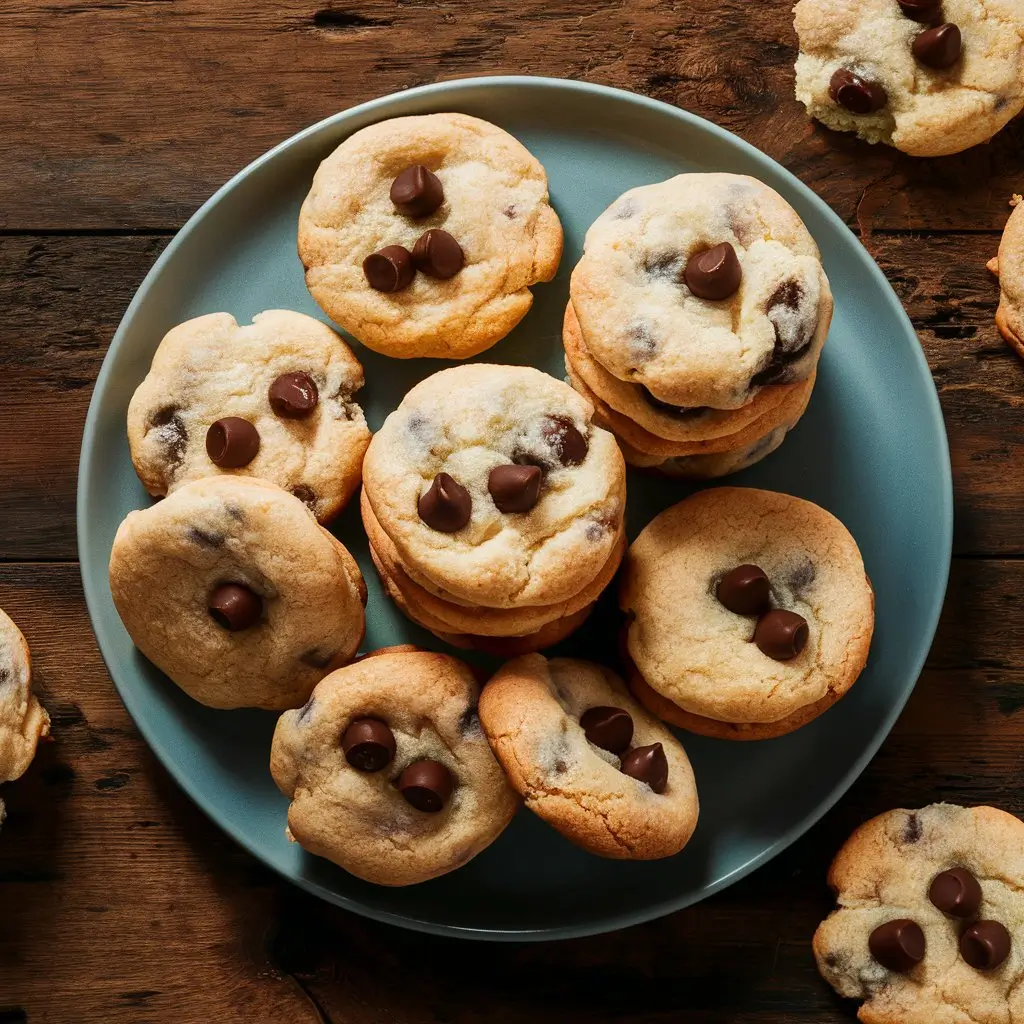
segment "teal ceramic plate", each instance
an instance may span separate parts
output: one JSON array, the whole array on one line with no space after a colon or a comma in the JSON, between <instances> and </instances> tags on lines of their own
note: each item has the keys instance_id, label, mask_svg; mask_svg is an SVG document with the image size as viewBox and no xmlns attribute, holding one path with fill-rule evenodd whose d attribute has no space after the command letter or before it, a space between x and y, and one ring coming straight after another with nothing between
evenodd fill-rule
<instances>
[{"instance_id":1,"label":"teal ceramic plate","mask_svg":"<svg viewBox=\"0 0 1024 1024\"><path fill-rule=\"evenodd\" d=\"M884 277L849 230L810 190L770 159L727 132L682 110L627 93L575 82L512 77L464 80L416 89L346 111L300 133L250 165L207 202L167 247L133 300L108 351L92 400L83 440L78 497L78 537L86 598L102 654L124 702L156 754L189 795L238 842L287 878L330 901L378 919L426 931L505 940L573 936L619 928L690 905L747 874L801 835L838 799L876 751L912 690L933 636L946 584L951 544L952 500L947 442L932 380L911 325ZM809 411L776 455L729 481L799 494L824 506L845 522L859 542L877 594L878 625L869 665L850 695L811 725L779 740L741 744L685 737L698 779L702 809L696 836L681 855L654 864L604 861L577 850L524 810L492 848L454 874L417 887L394 890L367 885L285 841L286 802L272 784L266 763L275 717L261 712L214 712L190 701L135 652L113 608L107 581L108 558L117 525L127 512L150 501L132 471L125 432L126 406L165 330L186 318L225 309L242 321L266 308L290 308L322 317L305 289L295 241L298 210L319 161L354 130L387 117L454 110L494 121L522 140L544 164L567 236L562 267L555 282L535 288L535 307L516 331L481 357L484 362L531 364L562 377L560 327L570 274L589 224L622 191L685 171L727 171L756 175L795 205L819 244L835 295L835 316ZM441 646L402 618L378 586L354 505L341 518L335 530L357 557L370 586L366 649L410 641ZM360 349L368 384L360 397L375 428L412 384L445 365L434 360L393 361ZM634 475L629 479L629 528L633 537L656 512L686 496L688 487ZM614 662L615 596L607 593L598 614L559 651Z\"/></svg>"}]
</instances>

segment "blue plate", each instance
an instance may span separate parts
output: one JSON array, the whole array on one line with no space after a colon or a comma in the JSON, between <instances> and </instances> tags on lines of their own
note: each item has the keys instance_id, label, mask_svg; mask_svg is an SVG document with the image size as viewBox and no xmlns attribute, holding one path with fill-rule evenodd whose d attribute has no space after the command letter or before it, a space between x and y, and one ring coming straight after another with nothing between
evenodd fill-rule
<instances>
[{"instance_id":1,"label":"blue plate","mask_svg":"<svg viewBox=\"0 0 1024 1024\"><path fill-rule=\"evenodd\" d=\"M881 272L839 218L789 172L731 134L685 111L621 91L571 81L508 77L449 82L379 99L323 121L277 147L242 171L199 210L161 255L127 310L99 374L84 433L78 495L78 539L85 593L101 651L124 703L163 764L198 804L243 846L287 878L336 904L381 920L425 931L503 940L575 936L623 927L682 908L743 877L801 835L841 796L878 748L912 690L933 637L947 580L952 532L951 477L946 436L930 374L910 322ZM131 467L125 429L126 406L164 332L183 319L225 309L242 321L267 308L288 308L323 316L305 289L295 241L298 210L319 161L350 133L387 117L455 110L496 122L523 141L544 164L567 238L558 279L535 289L535 307L514 333L480 357L484 362L532 364L562 377L560 327L569 278L588 225L622 191L685 171L727 171L755 175L793 203L819 244L835 295L835 316L808 413L778 452L733 481L806 496L835 513L855 535L877 592L878 625L868 669L846 699L809 726L779 740L741 744L684 736L698 780L702 810L696 836L681 855L654 864L604 861L575 849L525 810L491 848L460 871L418 887L395 890L371 886L286 842L286 802L273 785L266 765L275 716L257 712L217 712L193 703L136 653L112 605L106 574L112 539L124 514L150 502ZM348 508L335 530L358 558L370 588L366 649L411 641L440 646L404 619L383 595L373 570L356 508ZM368 384L361 398L376 428L412 384L446 364L431 360L393 361L361 349ZM633 475L629 480L630 534L689 492L686 486ZM614 663L615 596L608 593L590 623L559 650Z\"/></svg>"}]
</instances>

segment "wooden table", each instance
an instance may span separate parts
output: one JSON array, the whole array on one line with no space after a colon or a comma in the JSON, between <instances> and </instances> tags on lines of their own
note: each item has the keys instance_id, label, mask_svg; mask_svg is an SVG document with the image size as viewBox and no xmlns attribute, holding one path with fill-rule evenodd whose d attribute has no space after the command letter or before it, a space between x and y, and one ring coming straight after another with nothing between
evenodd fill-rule
<instances>
[{"instance_id":1,"label":"wooden table","mask_svg":"<svg viewBox=\"0 0 1024 1024\"><path fill-rule=\"evenodd\" d=\"M993 327L998 290L986 271L1014 191L1024 191L1024 123L1017 121L990 144L952 158L920 162L813 127L791 95L795 47L788 2L751 6L748 0L368 0L323 9L303 0L0 0L0 125L0 603L22 626L33 649L39 691L53 718L54 735L24 780L3 790L11 812L0 842L0 1024L19 1022L296 1022L347 1024L543 1024L845 1021L855 1013L818 979L810 954L809 937L831 902L823 881L829 857L857 822L884 809L945 799L1024 812L1019 712L1024 705L1024 542L1019 525L1024 481L1024 370ZM134 730L100 660L83 604L76 558L74 504L79 439L94 378L125 305L170 236L213 190L251 159L295 131L337 110L383 93L445 78L500 71L561 76L624 87L689 108L737 133L793 170L844 217L886 272L913 318L941 395L951 442L957 495L955 557L944 619L923 677L902 719L870 768L826 820L772 864L700 906L618 934L555 944L497 946L421 937L337 911L283 882L233 844L180 793Z\"/></svg>"}]
</instances>

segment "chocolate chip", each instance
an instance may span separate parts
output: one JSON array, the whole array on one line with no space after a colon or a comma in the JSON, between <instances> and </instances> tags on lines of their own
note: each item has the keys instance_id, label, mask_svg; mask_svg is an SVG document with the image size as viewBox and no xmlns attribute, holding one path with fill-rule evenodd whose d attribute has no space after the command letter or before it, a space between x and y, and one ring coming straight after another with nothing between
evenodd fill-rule
<instances>
[{"instance_id":1,"label":"chocolate chip","mask_svg":"<svg viewBox=\"0 0 1024 1024\"><path fill-rule=\"evenodd\" d=\"M959 60L962 50L962 38L960 29L954 24L947 23L924 31L916 36L912 45L912 51L915 58L921 64L934 69L947 70Z\"/></svg>"},{"instance_id":2,"label":"chocolate chip","mask_svg":"<svg viewBox=\"0 0 1024 1024\"><path fill-rule=\"evenodd\" d=\"M840 68L835 71L830 79L829 94L832 100L855 114L868 114L882 109L888 102L887 92L879 83L863 78L848 69Z\"/></svg>"},{"instance_id":3,"label":"chocolate chip","mask_svg":"<svg viewBox=\"0 0 1024 1024\"><path fill-rule=\"evenodd\" d=\"M646 361L655 355L658 349L658 344L654 337L650 325L645 322L641 322L632 325L628 331L629 350L632 357L640 361Z\"/></svg>"},{"instance_id":4,"label":"chocolate chip","mask_svg":"<svg viewBox=\"0 0 1024 1024\"><path fill-rule=\"evenodd\" d=\"M888 970L898 973L906 973L923 959L925 951L925 935L917 923L908 919L893 919L873 929L868 941L869 951L876 961Z\"/></svg>"},{"instance_id":5,"label":"chocolate chip","mask_svg":"<svg viewBox=\"0 0 1024 1024\"><path fill-rule=\"evenodd\" d=\"M191 527L188 532L188 539L199 546L213 550L221 547L225 541L225 535L215 532L207 531L197 527Z\"/></svg>"},{"instance_id":6,"label":"chocolate chip","mask_svg":"<svg viewBox=\"0 0 1024 1024\"><path fill-rule=\"evenodd\" d=\"M449 233L440 229L431 229L423 234L416 242L412 251L412 258L416 269L429 276L440 279L448 279L454 276L463 268L465 261L464 252L456 239Z\"/></svg>"},{"instance_id":7,"label":"chocolate chip","mask_svg":"<svg viewBox=\"0 0 1024 1024\"><path fill-rule=\"evenodd\" d=\"M578 465L585 461L589 448L586 437L579 431L568 417L558 416L549 416L542 427L542 435L554 452L558 460L563 466Z\"/></svg>"},{"instance_id":8,"label":"chocolate chip","mask_svg":"<svg viewBox=\"0 0 1024 1024\"><path fill-rule=\"evenodd\" d=\"M758 387L789 382L790 368L804 356L807 350L806 346L802 349L789 353L777 344L766 365L751 377L751 387Z\"/></svg>"},{"instance_id":9,"label":"chocolate chip","mask_svg":"<svg viewBox=\"0 0 1024 1024\"><path fill-rule=\"evenodd\" d=\"M799 595L806 591L814 582L816 578L816 567L808 558L791 570L786 577L786 584L791 592L795 595Z\"/></svg>"},{"instance_id":10,"label":"chocolate chip","mask_svg":"<svg viewBox=\"0 0 1024 1024\"><path fill-rule=\"evenodd\" d=\"M478 711L476 705L471 705L464 711L459 720L459 730L462 737L479 733L481 728Z\"/></svg>"},{"instance_id":11,"label":"chocolate chip","mask_svg":"<svg viewBox=\"0 0 1024 1024\"><path fill-rule=\"evenodd\" d=\"M717 584L716 596L720 603L730 611L740 615L759 615L768 610L770 605L770 585L768 577L760 567L752 564L743 564L726 573Z\"/></svg>"},{"instance_id":12,"label":"chocolate chip","mask_svg":"<svg viewBox=\"0 0 1024 1024\"><path fill-rule=\"evenodd\" d=\"M645 385L637 385L641 396L647 403L658 410L679 418L686 419L696 418L708 412L708 407L681 407L664 401L657 397Z\"/></svg>"},{"instance_id":13,"label":"chocolate chip","mask_svg":"<svg viewBox=\"0 0 1024 1024\"><path fill-rule=\"evenodd\" d=\"M254 625L261 619L263 608L262 599L249 588L241 584L227 583L217 587L209 598L208 612L221 627L230 631L241 631Z\"/></svg>"},{"instance_id":14,"label":"chocolate chip","mask_svg":"<svg viewBox=\"0 0 1024 1024\"><path fill-rule=\"evenodd\" d=\"M318 649L312 649L301 654L299 658L300 662L313 668L322 669L330 665L335 656L334 652L324 652Z\"/></svg>"},{"instance_id":15,"label":"chocolate chip","mask_svg":"<svg viewBox=\"0 0 1024 1024\"><path fill-rule=\"evenodd\" d=\"M290 493L301 501L311 509L315 508L317 500L317 495L315 491L307 485L299 484L290 488Z\"/></svg>"},{"instance_id":16,"label":"chocolate chip","mask_svg":"<svg viewBox=\"0 0 1024 1024\"><path fill-rule=\"evenodd\" d=\"M416 269L409 251L400 245L389 245L366 257L363 262L363 269L366 280L373 289L386 293L393 293L404 289L412 283Z\"/></svg>"},{"instance_id":17,"label":"chocolate chip","mask_svg":"<svg viewBox=\"0 0 1024 1024\"><path fill-rule=\"evenodd\" d=\"M677 280L682 259L681 254L677 251L663 251L655 253L645 253L641 260L641 266L644 271L651 276L657 278Z\"/></svg>"},{"instance_id":18,"label":"chocolate chip","mask_svg":"<svg viewBox=\"0 0 1024 1024\"><path fill-rule=\"evenodd\" d=\"M792 659L799 655L806 645L809 635L807 623L803 617L791 611L776 608L762 616L755 629L754 641L762 652L775 660L783 661Z\"/></svg>"},{"instance_id":19,"label":"chocolate chip","mask_svg":"<svg viewBox=\"0 0 1024 1024\"><path fill-rule=\"evenodd\" d=\"M516 218L518 214L517 208L513 205L506 206L502 212L505 217L511 220Z\"/></svg>"},{"instance_id":20,"label":"chocolate chip","mask_svg":"<svg viewBox=\"0 0 1024 1024\"><path fill-rule=\"evenodd\" d=\"M425 759L409 765L402 773L398 781L398 788L408 803L418 810L429 813L435 813L441 810L453 791L453 780L447 768L436 761Z\"/></svg>"},{"instance_id":21,"label":"chocolate chip","mask_svg":"<svg viewBox=\"0 0 1024 1024\"><path fill-rule=\"evenodd\" d=\"M1004 925L999 922L990 920L983 920L975 923L962 934L959 944L960 953L965 962L979 971L991 970L1001 965L1009 955L1012 943L1010 934Z\"/></svg>"},{"instance_id":22,"label":"chocolate chip","mask_svg":"<svg viewBox=\"0 0 1024 1024\"><path fill-rule=\"evenodd\" d=\"M297 720L300 722L307 720L315 704L315 698L312 694L307 701L299 710Z\"/></svg>"},{"instance_id":23,"label":"chocolate chip","mask_svg":"<svg viewBox=\"0 0 1024 1024\"><path fill-rule=\"evenodd\" d=\"M790 279L779 284L766 304L765 311L774 328L776 346L782 348L786 354L795 356L799 350L800 354L812 342L816 323L816 310L804 309L804 315L799 315L805 294L802 284L796 280Z\"/></svg>"},{"instance_id":24,"label":"chocolate chip","mask_svg":"<svg viewBox=\"0 0 1024 1024\"><path fill-rule=\"evenodd\" d=\"M440 207L444 198L443 186L437 176L423 165L413 165L404 169L393 181L390 190L390 199L399 212L411 218L420 218L430 215Z\"/></svg>"},{"instance_id":25,"label":"chocolate chip","mask_svg":"<svg viewBox=\"0 0 1024 1024\"><path fill-rule=\"evenodd\" d=\"M150 426L156 429L157 437L169 461L176 463L180 462L184 455L188 440L188 432L179 414L181 410L175 406L167 406L155 411L150 418Z\"/></svg>"},{"instance_id":26,"label":"chocolate chip","mask_svg":"<svg viewBox=\"0 0 1024 1024\"><path fill-rule=\"evenodd\" d=\"M453 533L461 529L469 522L472 508L472 500L468 491L447 473L439 473L435 477L430 487L420 498L418 504L418 512L420 517L429 527L440 532Z\"/></svg>"},{"instance_id":27,"label":"chocolate chip","mask_svg":"<svg viewBox=\"0 0 1024 1024\"><path fill-rule=\"evenodd\" d=\"M317 407L319 395L316 384L307 373L299 371L285 374L275 378L268 391L268 400L275 414L283 418L305 418Z\"/></svg>"},{"instance_id":28,"label":"chocolate chip","mask_svg":"<svg viewBox=\"0 0 1024 1024\"><path fill-rule=\"evenodd\" d=\"M641 782L647 783L655 793L663 793L667 787L668 773L668 764L662 744L658 742L648 746L638 747L628 752L622 759L620 768L623 773Z\"/></svg>"},{"instance_id":29,"label":"chocolate chip","mask_svg":"<svg viewBox=\"0 0 1024 1024\"><path fill-rule=\"evenodd\" d=\"M352 721L346 729L342 737L342 749L349 764L361 772L371 773L380 771L392 761L396 750L395 738L389 726L383 722L372 718L361 718Z\"/></svg>"},{"instance_id":30,"label":"chocolate chip","mask_svg":"<svg viewBox=\"0 0 1024 1024\"><path fill-rule=\"evenodd\" d=\"M684 270L684 279L691 292L698 297L705 300L720 301L732 296L739 288L742 278L742 270L734 248L729 242L723 242L711 248L691 255Z\"/></svg>"},{"instance_id":31,"label":"chocolate chip","mask_svg":"<svg viewBox=\"0 0 1024 1024\"><path fill-rule=\"evenodd\" d=\"M927 22L935 17L941 7L941 0L897 0L904 15L916 21Z\"/></svg>"},{"instance_id":32,"label":"chocolate chip","mask_svg":"<svg viewBox=\"0 0 1024 1024\"><path fill-rule=\"evenodd\" d=\"M935 907L944 913L957 918L969 918L977 914L982 900L982 892L979 882L972 873L960 866L942 872L933 878L929 891L929 899Z\"/></svg>"},{"instance_id":33,"label":"chocolate chip","mask_svg":"<svg viewBox=\"0 0 1024 1024\"><path fill-rule=\"evenodd\" d=\"M488 489L496 506L501 512L510 513L526 512L533 508L539 499L542 480L542 472L538 466L509 464L496 467L490 471L488 478Z\"/></svg>"},{"instance_id":34,"label":"chocolate chip","mask_svg":"<svg viewBox=\"0 0 1024 1024\"><path fill-rule=\"evenodd\" d=\"M209 427L206 438L206 450L211 461L220 468L242 468L253 461L260 449L260 436L255 426L248 421L239 417L226 417L216 421Z\"/></svg>"},{"instance_id":35,"label":"chocolate chip","mask_svg":"<svg viewBox=\"0 0 1024 1024\"><path fill-rule=\"evenodd\" d=\"M633 736L634 726L632 719L628 712L616 707L606 706L597 706L589 709L581 716L580 723L589 742L602 749L619 754L628 748Z\"/></svg>"}]
</instances>

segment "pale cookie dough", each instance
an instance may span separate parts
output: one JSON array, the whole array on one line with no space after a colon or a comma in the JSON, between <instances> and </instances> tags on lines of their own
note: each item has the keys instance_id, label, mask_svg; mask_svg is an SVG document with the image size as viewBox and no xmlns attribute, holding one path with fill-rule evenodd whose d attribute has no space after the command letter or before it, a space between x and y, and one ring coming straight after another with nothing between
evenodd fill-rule
<instances>
[{"instance_id":1,"label":"pale cookie dough","mask_svg":"<svg viewBox=\"0 0 1024 1024\"><path fill-rule=\"evenodd\" d=\"M1003 337L1020 356L1024 359L1024 207L1020 196L1014 196L1011 204L1015 207L1005 227L997 256L988 263L988 269L999 278L1001 292L1000 301L996 316L996 323Z\"/></svg>"},{"instance_id":2,"label":"pale cookie dough","mask_svg":"<svg viewBox=\"0 0 1024 1024\"><path fill-rule=\"evenodd\" d=\"M375 518L393 543L404 566L418 581L422 576L457 599L494 609L553 604L570 599L599 575L617 545L625 507L625 465L613 435L592 425L593 406L566 384L530 367L471 364L440 371L414 387L375 435L364 461L364 492ZM488 487L492 469L520 465L539 466L541 477L539 497L529 511L500 512ZM422 501L443 472L468 493L469 517L464 527L445 533L421 519Z\"/></svg>"},{"instance_id":3,"label":"pale cookie dough","mask_svg":"<svg viewBox=\"0 0 1024 1024\"><path fill-rule=\"evenodd\" d=\"M318 524L302 502L272 484L252 478L220 476L185 485L151 508L129 513L116 533L109 566L112 597L127 631L141 652L189 695L204 705L219 708L255 707L278 710L301 705L321 677L354 657L364 633L365 586L355 561L342 544ZM256 597L255 622L234 631L219 624L209 609L220 587L237 584Z\"/></svg>"},{"instance_id":4,"label":"pale cookie dough","mask_svg":"<svg viewBox=\"0 0 1024 1024\"><path fill-rule=\"evenodd\" d=\"M993 807L964 808L950 804L936 804L917 810L896 809L878 816L857 829L836 856L829 873L829 884L836 894L838 908L818 927L813 944L819 971L843 997L865 1000L857 1015L866 1024L1021 1024L1024 1020L1024 822ZM869 937L877 927L893 920L911 920L919 926L924 936L923 958L909 969L897 971L882 966L869 949ZM1006 960L992 969L978 970L960 955L960 935L978 920L997 922L1009 931L1012 943ZM981 901L975 913L958 918L942 911L929 898L933 880L940 872L965 868L980 884Z\"/></svg>"},{"instance_id":5,"label":"pale cookie dough","mask_svg":"<svg viewBox=\"0 0 1024 1024\"><path fill-rule=\"evenodd\" d=\"M288 835L310 852L329 859L357 877L382 885L399 886L422 882L461 867L494 841L510 821L520 803L487 744L476 712L479 688L468 665L447 655L396 648L378 652L328 676L318 685L305 707L284 713L274 733L270 768L277 786L291 801L288 813ZM410 805L397 787L407 766L424 759L436 761L449 771L454 789L439 811L427 812ZM376 771L358 770L346 757L343 740L352 722L367 717L385 724L394 738L394 755Z\"/></svg>"},{"instance_id":6,"label":"pale cookie dough","mask_svg":"<svg viewBox=\"0 0 1024 1024\"><path fill-rule=\"evenodd\" d=\"M151 370L132 398L128 414L128 437L135 469L151 495L164 495L193 480L222 473L261 477L281 486L307 503L322 523L337 515L360 484L362 459L371 436L363 414L354 397L363 385L363 369L346 343L330 328L312 317L285 310L272 310L256 315L250 325L239 325L229 313L208 314L178 325L164 337L154 356ZM240 417L257 429L259 449L249 463L237 469L222 469L210 459L205 441L212 423L226 417ZM269 398L271 386L281 377L292 373L308 374L318 392L315 406L304 416L283 416L274 411Z\"/></svg>"},{"instance_id":7,"label":"pale cookie dough","mask_svg":"<svg viewBox=\"0 0 1024 1024\"><path fill-rule=\"evenodd\" d=\"M855 541L838 519L804 499L751 488L720 487L700 492L656 516L631 546L625 561L619 604L627 615L626 650L638 674L668 708L651 709L689 728L737 739L777 735L803 724L840 698L853 684L866 664L874 623L872 591ZM763 613L743 614L729 610L719 598L719 583L733 570L744 565L757 565L767 576L771 591ZM754 637L769 614L777 621L779 610L806 619L806 644L788 660L775 660ZM681 719L671 716L672 705L686 714ZM700 728L702 719L711 720L712 729Z\"/></svg>"},{"instance_id":8,"label":"pale cookie dough","mask_svg":"<svg viewBox=\"0 0 1024 1024\"><path fill-rule=\"evenodd\" d=\"M31 691L31 663L29 649L24 637L14 622L0 609L0 783L13 781L23 775L34 756L39 739L49 734L50 721L48 715ZM0 798L0 824L5 815L3 802Z\"/></svg>"},{"instance_id":9,"label":"pale cookie dough","mask_svg":"<svg viewBox=\"0 0 1024 1024\"><path fill-rule=\"evenodd\" d=\"M300 213L298 247L311 294L330 317L370 349L401 358L428 356L461 359L482 351L507 335L532 305L531 285L553 279L561 256L563 230L549 201L547 179L543 167L515 138L490 123L463 114L445 113L386 120L349 136L320 166ZM401 245L411 252L417 240L429 229L444 229L462 248L466 265L446 281L418 272L409 286L393 293L373 290L364 274L363 259L387 246ZM435 212L418 219L397 210L389 195L392 182L406 167L424 165L441 181L445 200Z\"/></svg>"},{"instance_id":10,"label":"pale cookie dough","mask_svg":"<svg viewBox=\"0 0 1024 1024\"><path fill-rule=\"evenodd\" d=\"M698 815L698 799L691 766L683 748L669 731L631 698L621 680L606 667L582 660L548 659L534 653L504 665L486 686L480 702L480 719L492 748L528 807L574 843L598 855L622 859L654 859L673 855L683 848L694 831ZM579 720L590 708L615 708L632 718L632 735L625 748L615 753L591 742ZM620 770L630 751L659 743L667 763L667 784L662 792Z\"/></svg>"},{"instance_id":11,"label":"pale cookie dough","mask_svg":"<svg viewBox=\"0 0 1024 1024\"><path fill-rule=\"evenodd\" d=\"M990 139L1024 108L1024 9L1019 0L942 0L928 19L919 22L905 15L896 0L801 0L795 6L795 24L800 50L796 65L796 95L811 116L837 131L853 131L870 143L884 142L913 156L930 157L957 153ZM945 23L955 25L960 30L963 51L950 68L929 67L914 56L913 48L916 37ZM883 89L880 109L858 114L838 103L829 92L834 73L842 68Z\"/></svg>"},{"instance_id":12,"label":"pale cookie dough","mask_svg":"<svg viewBox=\"0 0 1024 1024\"><path fill-rule=\"evenodd\" d=\"M806 380L814 370L831 321L833 300L817 246L798 215L780 195L753 177L721 173L690 173L628 191L611 205L587 231L583 256L571 275L571 299L587 351L615 378L646 387L656 399L683 408L739 409L754 400L762 388ZM692 257L725 243L732 246L742 274L736 292L718 301L697 297L685 283L685 270Z\"/></svg>"}]
</instances>

